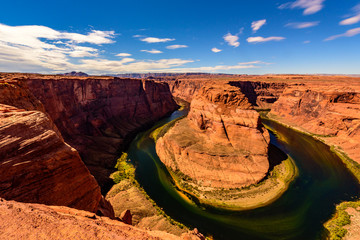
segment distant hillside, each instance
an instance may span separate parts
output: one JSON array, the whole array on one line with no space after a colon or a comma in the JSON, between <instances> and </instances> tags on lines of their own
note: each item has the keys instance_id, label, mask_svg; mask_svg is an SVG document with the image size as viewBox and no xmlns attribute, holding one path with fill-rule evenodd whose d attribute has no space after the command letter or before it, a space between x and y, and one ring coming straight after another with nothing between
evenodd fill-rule
<instances>
[{"instance_id":1,"label":"distant hillside","mask_svg":"<svg viewBox=\"0 0 360 240\"><path fill-rule=\"evenodd\" d=\"M79 72L73 71L72 72L61 74L59 75L70 76L77 76L84 77L88 77L89 75L83 72Z\"/></svg>"}]
</instances>

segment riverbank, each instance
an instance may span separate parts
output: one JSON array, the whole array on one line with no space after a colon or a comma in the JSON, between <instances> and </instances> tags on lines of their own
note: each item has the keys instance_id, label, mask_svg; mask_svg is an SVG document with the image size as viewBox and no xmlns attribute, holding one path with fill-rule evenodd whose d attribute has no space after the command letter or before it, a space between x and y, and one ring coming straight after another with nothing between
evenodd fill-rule
<instances>
[{"instance_id":1,"label":"riverbank","mask_svg":"<svg viewBox=\"0 0 360 240\"><path fill-rule=\"evenodd\" d=\"M329 135L320 135L309 132L301 128L302 127L292 125L285 120L272 114L267 114L267 115L263 117L282 125L293 130L311 137L329 146L331 151L337 155L342 161L346 166L349 171L355 176L359 183L360 183L360 164L350 158L348 155L340 146L332 144L329 140L329 139L333 137Z\"/></svg>"},{"instance_id":2,"label":"riverbank","mask_svg":"<svg viewBox=\"0 0 360 240\"><path fill-rule=\"evenodd\" d=\"M342 202L336 206L336 210L332 217L324 224L324 226L328 232L329 239L332 240L350 239L354 239L353 236L349 238L349 234L356 235L356 237L360 237L360 232L356 230L358 227L358 225L352 223L352 220L358 222L360 218L360 213L354 216L349 214L349 212L354 211L360 212L360 203L359 199L354 201ZM346 167L354 176L360 184L360 164L350 158L348 155L340 146L334 145L329 140L332 136L314 134L305 130L298 126L291 125L284 120L277 116L272 114L268 114L263 117L280 124L285 127L306 135L311 137L329 146L331 152L335 153ZM286 138L281 140L286 141Z\"/></svg>"},{"instance_id":3,"label":"riverbank","mask_svg":"<svg viewBox=\"0 0 360 240\"><path fill-rule=\"evenodd\" d=\"M112 205L114 209L116 217L120 217L121 213L129 209L131 212L133 225L144 229L159 230L179 236L189 231L187 227L171 218L149 197L140 185L135 178L135 168L128 158L127 154L123 153L121 157L118 159L116 167L119 171L114 172L111 176L115 184L111 189L106 196L106 198Z\"/></svg>"}]
</instances>

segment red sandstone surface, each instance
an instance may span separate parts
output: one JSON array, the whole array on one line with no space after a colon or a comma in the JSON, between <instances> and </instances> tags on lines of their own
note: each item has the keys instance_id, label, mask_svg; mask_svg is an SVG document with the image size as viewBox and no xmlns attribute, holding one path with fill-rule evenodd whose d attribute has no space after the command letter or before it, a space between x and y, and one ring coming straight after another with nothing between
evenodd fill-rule
<instances>
[{"instance_id":1,"label":"red sandstone surface","mask_svg":"<svg viewBox=\"0 0 360 240\"><path fill-rule=\"evenodd\" d=\"M107 218L98 216L93 213L65 207L53 206L47 206L39 204L29 204L12 201L6 201L0 198L0 239L15 240L21 239L34 240L45 240L60 239L67 240L80 239L93 240L97 239L108 240L116 239L121 240L146 240L150 239L159 240L176 240L180 239L193 240L201 240L206 238L194 231L184 234L180 237L159 231L148 231L139 229L125 223Z\"/></svg>"},{"instance_id":2,"label":"red sandstone surface","mask_svg":"<svg viewBox=\"0 0 360 240\"><path fill-rule=\"evenodd\" d=\"M121 79L112 77L86 77L80 78L57 76L46 76L37 75L24 77L23 80L28 84L31 91L43 104L45 109L60 131L65 140L80 153L82 159L105 192L112 185L112 181L109 177L116 163L116 158L121 151L125 150L126 145L137 132L144 127L155 122L177 108L166 83L158 83L148 80Z\"/></svg>"},{"instance_id":3,"label":"red sandstone surface","mask_svg":"<svg viewBox=\"0 0 360 240\"><path fill-rule=\"evenodd\" d=\"M47 114L44 113L42 104L27 90L25 86L17 82L10 82L8 83L0 83L0 193L3 198L26 202L32 202L55 205L63 205L94 212L98 210L101 197L100 188L81 160L79 155L75 149L65 143L61 135Z\"/></svg>"},{"instance_id":4,"label":"red sandstone surface","mask_svg":"<svg viewBox=\"0 0 360 240\"><path fill-rule=\"evenodd\" d=\"M160 159L168 166L174 170L179 170L202 186L233 188L248 186L258 182L264 178L269 168L267 154L269 139L269 133L260 125L259 115L239 88L228 85L207 84L199 90L191 102L190 111L187 119L180 120L170 131L157 141L156 149Z\"/></svg>"}]
</instances>

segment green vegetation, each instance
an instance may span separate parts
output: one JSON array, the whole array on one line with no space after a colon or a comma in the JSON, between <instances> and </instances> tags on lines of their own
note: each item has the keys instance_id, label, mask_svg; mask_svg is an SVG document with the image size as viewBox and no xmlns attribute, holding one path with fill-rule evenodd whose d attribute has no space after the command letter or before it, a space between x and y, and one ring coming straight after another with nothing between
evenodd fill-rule
<instances>
[{"instance_id":1,"label":"green vegetation","mask_svg":"<svg viewBox=\"0 0 360 240\"><path fill-rule=\"evenodd\" d=\"M336 154L357 179L360 184L360 164L351 159L346 153L342 151L340 147L334 145L330 147L330 150Z\"/></svg>"},{"instance_id":2,"label":"green vegetation","mask_svg":"<svg viewBox=\"0 0 360 240\"><path fill-rule=\"evenodd\" d=\"M126 153L122 153L121 157L117 160L117 163L115 167L119 170L115 172L110 176L113 180L115 184L117 184L124 180L127 180L141 192L152 205L156 210L158 214L163 216L173 225L175 225L182 229L188 229L185 225L173 219L169 216L157 205L155 201L150 198L146 192L141 186L138 182L135 177L135 168L134 166L128 158L128 154Z\"/></svg>"},{"instance_id":3,"label":"green vegetation","mask_svg":"<svg viewBox=\"0 0 360 240\"><path fill-rule=\"evenodd\" d=\"M115 165L115 169L116 167L118 171L114 172L111 177L116 184L125 179L130 179L128 180L136 181L135 178L135 168L132 164L128 159L128 154L126 153L122 153L121 157L117 160L117 164Z\"/></svg>"},{"instance_id":4,"label":"green vegetation","mask_svg":"<svg viewBox=\"0 0 360 240\"><path fill-rule=\"evenodd\" d=\"M332 240L340 240L346 235L347 231L347 230L343 228L344 226L349 224L351 223L350 216L346 211L346 209L351 208L353 208L357 210L360 206L360 201L355 201L357 202L344 202L336 206L336 212L334 215L329 221L324 224L327 229L329 232L329 239Z\"/></svg>"},{"instance_id":5,"label":"green vegetation","mask_svg":"<svg viewBox=\"0 0 360 240\"><path fill-rule=\"evenodd\" d=\"M175 119L164 125L154 130L150 135L150 136L155 142L160 138L165 135L165 134L170 128L174 126L177 121L183 118L184 118L184 116Z\"/></svg>"},{"instance_id":6,"label":"green vegetation","mask_svg":"<svg viewBox=\"0 0 360 240\"><path fill-rule=\"evenodd\" d=\"M288 188L290 184L298 175L298 170L293 160L289 157L276 166L269 172L268 176L258 183L247 187L230 189L220 188L202 187L200 186L188 176L179 171L173 171L168 168L170 174L177 189L198 205L205 207L213 207L231 210L239 210L252 209L269 204L279 198Z\"/></svg>"},{"instance_id":7,"label":"green vegetation","mask_svg":"<svg viewBox=\"0 0 360 240\"><path fill-rule=\"evenodd\" d=\"M340 240L347 234L347 230L342 227L351 223L349 214L345 210L350 207L355 208L360 207L360 201L356 201L354 202L343 202L337 205L335 214L328 222L324 224L325 228L329 231L329 238L332 240ZM338 156L345 165L348 170L355 176L360 184L360 164L351 159L339 146L330 145L330 150ZM327 145L329 145L324 138L333 137L328 135L321 135L310 133L304 130L301 130L295 127L286 124L280 121L276 116L270 115L262 115L262 118L268 119L286 127L306 135L312 137L317 140L322 142Z\"/></svg>"}]
</instances>

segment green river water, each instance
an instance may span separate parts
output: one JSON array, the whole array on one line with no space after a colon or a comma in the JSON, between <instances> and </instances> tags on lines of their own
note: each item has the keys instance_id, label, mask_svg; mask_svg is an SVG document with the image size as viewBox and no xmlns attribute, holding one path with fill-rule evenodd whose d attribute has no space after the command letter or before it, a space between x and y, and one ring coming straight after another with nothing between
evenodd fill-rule
<instances>
[{"instance_id":1,"label":"green river water","mask_svg":"<svg viewBox=\"0 0 360 240\"><path fill-rule=\"evenodd\" d=\"M169 117L161 120L151 129L137 135L129 147L128 156L136 166L136 177L149 196L172 218L190 227L197 227L204 235L210 235L216 239L302 239L324 239L326 235L323 225L335 211L335 205L343 201L352 200L360 195L360 187L355 178L346 168L339 158L332 152L328 146L306 135L294 131L272 121L263 120L264 123L277 132L278 137L271 133L272 154L268 158L282 158L285 153L293 158L299 170L299 175L290 186L288 190L276 201L264 207L245 211L231 211L219 209L207 209L198 206L184 198L172 184L167 170L160 161L155 150L155 143L148 135L156 128L174 119L187 114L187 109L176 111Z\"/></svg>"}]
</instances>

